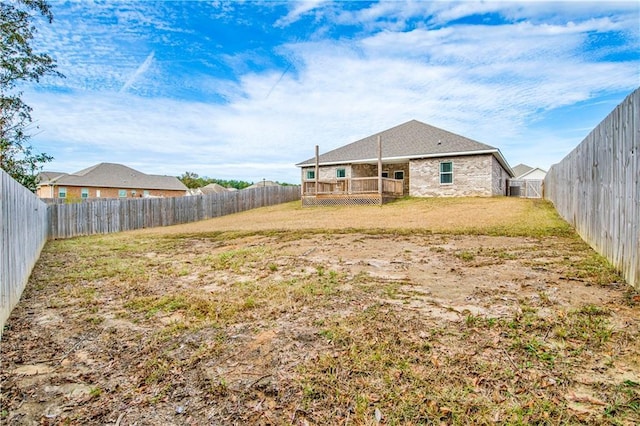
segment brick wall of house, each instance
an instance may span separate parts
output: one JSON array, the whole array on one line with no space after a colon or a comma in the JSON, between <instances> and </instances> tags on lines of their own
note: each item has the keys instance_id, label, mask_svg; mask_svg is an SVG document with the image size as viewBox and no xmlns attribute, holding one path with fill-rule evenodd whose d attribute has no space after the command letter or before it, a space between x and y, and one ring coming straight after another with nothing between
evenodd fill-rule
<instances>
[{"instance_id":1,"label":"brick wall of house","mask_svg":"<svg viewBox=\"0 0 640 426\"><path fill-rule=\"evenodd\" d=\"M353 164L352 167L352 178L371 177L377 177L377 165L367 164Z\"/></svg>"},{"instance_id":2,"label":"brick wall of house","mask_svg":"<svg viewBox=\"0 0 640 426\"><path fill-rule=\"evenodd\" d=\"M346 178L352 178L352 171L350 165L341 165L337 166L325 166L319 167L319 172L318 181L333 181L337 180L337 169L341 168L345 169ZM315 179L306 179L307 171L314 171L316 167L307 167L301 169L301 177L302 181L315 181Z\"/></svg>"},{"instance_id":3,"label":"brick wall of house","mask_svg":"<svg viewBox=\"0 0 640 426\"><path fill-rule=\"evenodd\" d=\"M336 166L324 166L319 168L319 181L333 181L337 180L337 169L345 169L345 178L351 178L351 170L350 166L346 165L340 165Z\"/></svg>"},{"instance_id":4,"label":"brick wall of house","mask_svg":"<svg viewBox=\"0 0 640 426\"><path fill-rule=\"evenodd\" d=\"M463 196L493 196L506 195L508 174L492 154L484 155L444 157L429 159L412 160L408 163L383 164L383 172L387 172L389 178L393 178L396 171L404 171L404 193L418 197L427 197L444 196L448 197ZM374 177L378 176L376 164L355 164L350 165L324 166L319 168L319 181L335 181L337 168L345 168L347 178ZM440 163L449 161L453 162L453 184L440 184ZM306 171L316 169L313 167L302 168L302 180L306 181Z\"/></svg>"},{"instance_id":5,"label":"brick wall of house","mask_svg":"<svg viewBox=\"0 0 640 426\"><path fill-rule=\"evenodd\" d=\"M414 160L410 161L410 182L409 195L419 197L444 196L450 197L461 196L488 196L497 195L499 182L493 165L497 162L492 154L484 155L448 157ZM440 163L451 161L453 165L453 184L440 184Z\"/></svg>"},{"instance_id":6,"label":"brick wall of house","mask_svg":"<svg viewBox=\"0 0 640 426\"><path fill-rule=\"evenodd\" d=\"M36 195L41 198L55 198L56 196L53 192L53 187L48 185L44 186L38 186L36 190Z\"/></svg>"},{"instance_id":7,"label":"brick wall of house","mask_svg":"<svg viewBox=\"0 0 640 426\"><path fill-rule=\"evenodd\" d=\"M346 173L346 178L378 177L377 164L353 164L353 165L319 166L319 181L337 181L336 174L337 169L344 168ZM409 193L409 163L401 163L383 164L383 172L387 172L389 178L394 178L394 173L398 171L404 172L404 192ZM302 181L306 181L307 171L313 171L316 167L306 167L301 169L302 175Z\"/></svg>"},{"instance_id":8,"label":"brick wall of house","mask_svg":"<svg viewBox=\"0 0 640 426\"><path fill-rule=\"evenodd\" d=\"M494 156L492 156L492 195L496 196L503 195L507 195L507 180L509 177L508 173L507 173Z\"/></svg>"},{"instance_id":9,"label":"brick wall of house","mask_svg":"<svg viewBox=\"0 0 640 426\"><path fill-rule=\"evenodd\" d=\"M66 188L66 199L78 199L82 198L82 187L68 186L62 185L60 186L55 186L55 188L52 195L51 187L47 186L43 186L38 189L37 195L43 198L58 198L59 190L61 186ZM88 198L119 198L119 188L114 188L83 187L88 189L89 193ZM149 189L148 192L148 196L157 197L176 197L185 196L187 192L179 190L163 190ZM143 196L145 189L126 189L127 193L127 198L139 198Z\"/></svg>"},{"instance_id":10,"label":"brick wall of house","mask_svg":"<svg viewBox=\"0 0 640 426\"><path fill-rule=\"evenodd\" d=\"M409 163L395 163L391 164L383 163L382 168L383 172L387 172L389 178L394 178L394 173L398 171L404 172L405 192L408 192L409 188ZM378 177L377 165L369 164L354 164L352 173L354 178L359 177Z\"/></svg>"},{"instance_id":11,"label":"brick wall of house","mask_svg":"<svg viewBox=\"0 0 640 426\"><path fill-rule=\"evenodd\" d=\"M397 164L399 163L389 164L383 164L383 172L388 172L388 177L392 179L396 178L395 177L395 172L404 171L403 193L408 194L410 190L410 165L407 161L407 163L403 163Z\"/></svg>"}]
</instances>

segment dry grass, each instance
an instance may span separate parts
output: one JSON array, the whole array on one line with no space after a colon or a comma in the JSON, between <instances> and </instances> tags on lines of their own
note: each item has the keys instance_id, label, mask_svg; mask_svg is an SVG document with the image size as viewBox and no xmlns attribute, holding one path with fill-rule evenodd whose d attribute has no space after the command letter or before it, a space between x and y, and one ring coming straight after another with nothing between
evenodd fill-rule
<instances>
[{"instance_id":1,"label":"dry grass","mask_svg":"<svg viewBox=\"0 0 640 426\"><path fill-rule=\"evenodd\" d=\"M381 207L302 209L294 203L190 225L52 242L46 248L21 301L2 336L2 424L279 424L389 424L636 424L640 419L640 311L612 268L571 232L547 203L529 200L497 199L405 200Z\"/></svg>"},{"instance_id":2,"label":"dry grass","mask_svg":"<svg viewBox=\"0 0 640 426\"><path fill-rule=\"evenodd\" d=\"M560 235L571 231L566 222L560 220L549 202L541 200L526 200L515 198L426 198L422 199L408 198L380 206L367 206L303 208L299 202L287 203L190 224L144 230L139 232L159 235L234 231L307 230L317 229L322 231L345 230L366 230L379 229L412 232L416 231L437 233L534 236L539 235Z\"/></svg>"}]
</instances>

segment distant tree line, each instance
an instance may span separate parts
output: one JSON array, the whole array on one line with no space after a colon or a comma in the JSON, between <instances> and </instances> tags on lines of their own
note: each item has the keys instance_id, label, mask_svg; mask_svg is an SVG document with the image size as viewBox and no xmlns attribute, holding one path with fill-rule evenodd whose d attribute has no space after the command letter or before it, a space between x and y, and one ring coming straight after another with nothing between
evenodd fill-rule
<instances>
[{"instance_id":1,"label":"distant tree line","mask_svg":"<svg viewBox=\"0 0 640 426\"><path fill-rule=\"evenodd\" d=\"M237 180L227 180L211 178L205 176L201 177L196 173L191 172L187 172L178 177L178 178L184 185L191 189L203 187L213 183L216 183L224 187L229 188L243 189L253 184L249 182Z\"/></svg>"},{"instance_id":2,"label":"distant tree line","mask_svg":"<svg viewBox=\"0 0 640 426\"><path fill-rule=\"evenodd\" d=\"M254 184L255 183L239 180L229 180L210 178L205 176L201 177L196 173L190 172L187 171L177 178L189 189L201 188L213 183L218 184L226 188L244 189ZM288 183L275 182L281 185L286 186L292 185Z\"/></svg>"}]
</instances>

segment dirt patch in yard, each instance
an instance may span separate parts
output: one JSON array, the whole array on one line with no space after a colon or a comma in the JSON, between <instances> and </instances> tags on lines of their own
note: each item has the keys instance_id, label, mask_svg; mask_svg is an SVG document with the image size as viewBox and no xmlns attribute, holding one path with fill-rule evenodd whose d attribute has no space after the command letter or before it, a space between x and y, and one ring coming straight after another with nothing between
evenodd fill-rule
<instances>
[{"instance_id":1,"label":"dirt patch in yard","mask_svg":"<svg viewBox=\"0 0 640 426\"><path fill-rule=\"evenodd\" d=\"M242 214L242 226L224 225L230 218L181 227L53 242L46 247L20 303L8 321L1 343L2 424L284 424L636 424L640 419L640 311L631 293L606 263L573 234L551 235L556 223L537 236L482 235L444 234L417 227L410 231L384 230L379 218L369 223L362 214L341 229L311 221L326 210L306 208L284 220L261 209L265 220ZM349 209L330 209L334 219L353 213ZM386 209L396 225L401 210ZM487 219L483 229L499 229L494 225ZM508 229L524 229L510 223Z\"/></svg>"}]
</instances>

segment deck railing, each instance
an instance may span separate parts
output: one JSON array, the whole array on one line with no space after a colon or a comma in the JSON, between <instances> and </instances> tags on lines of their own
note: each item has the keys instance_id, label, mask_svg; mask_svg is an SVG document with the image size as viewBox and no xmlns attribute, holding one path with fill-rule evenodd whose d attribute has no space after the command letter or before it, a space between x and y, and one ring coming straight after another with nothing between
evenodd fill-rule
<instances>
[{"instance_id":1,"label":"deck railing","mask_svg":"<svg viewBox=\"0 0 640 426\"><path fill-rule=\"evenodd\" d=\"M359 178L343 179L332 181L318 181L316 186L316 181L309 181L303 182L302 190L303 190L302 196L327 195L350 195L378 193L378 185L379 179L376 177ZM382 178L382 192L385 195L398 196L403 196L403 180L399 180L387 178Z\"/></svg>"}]
</instances>

